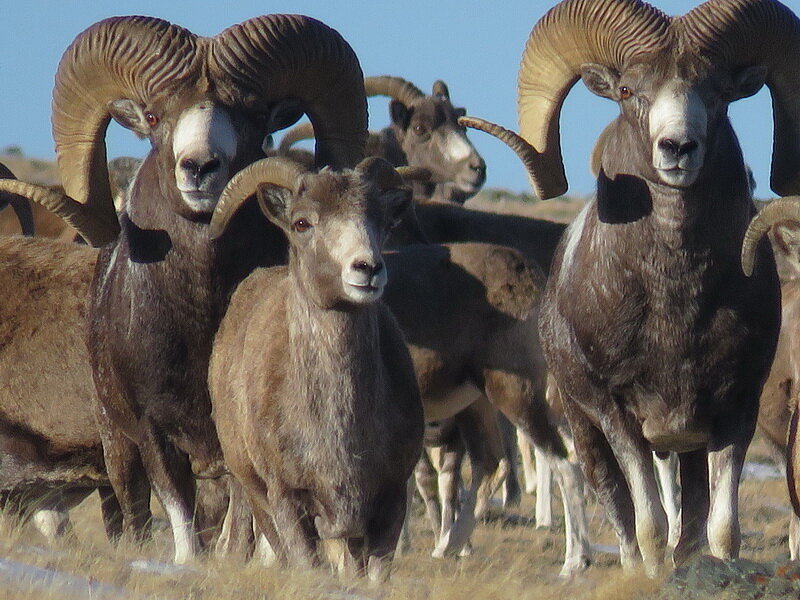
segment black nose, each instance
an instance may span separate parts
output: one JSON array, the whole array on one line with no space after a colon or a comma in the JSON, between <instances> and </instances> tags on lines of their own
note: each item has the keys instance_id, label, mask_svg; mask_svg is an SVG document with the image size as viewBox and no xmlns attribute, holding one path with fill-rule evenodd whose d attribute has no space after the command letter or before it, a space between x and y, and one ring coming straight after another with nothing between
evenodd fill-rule
<instances>
[{"instance_id":1,"label":"black nose","mask_svg":"<svg viewBox=\"0 0 800 600\"><path fill-rule=\"evenodd\" d=\"M659 141L658 145L661 150L675 158L679 158L690 153L698 148L698 143L693 140L682 143L669 138L666 138Z\"/></svg>"},{"instance_id":2,"label":"black nose","mask_svg":"<svg viewBox=\"0 0 800 600\"><path fill-rule=\"evenodd\" d=\"M198 185L204 177L215 172L220 168L221 164L220 160L216 157L213 157L203 162L188 158L181 160L180 165L183 170L190 176L191 176Z\"/></svg>"},{"instance_id":3,"label":"black nose","mask_svg":"<svg viewBox=\"0 0 800 600\"><path fill-rule=\"evenodd\" d=\"M372 265L366 261L362 260L357 260L352 265L353 270L366 274L368 277L372 277L378 274L382 270L384 265L382 261L377 263L376 265Z\"/></svg>"}]
</instances>

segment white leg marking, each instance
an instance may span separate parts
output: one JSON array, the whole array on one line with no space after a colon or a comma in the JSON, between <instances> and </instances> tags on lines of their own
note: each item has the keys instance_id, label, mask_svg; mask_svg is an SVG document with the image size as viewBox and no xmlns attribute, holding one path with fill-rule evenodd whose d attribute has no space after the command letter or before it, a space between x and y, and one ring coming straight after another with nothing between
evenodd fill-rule
<instances>
[{"instance_id":1,"label":"white leg marking","mask_svg":"<svg viewBox=\"0 0 800 600\"><path fill-rule=\"evenodd\" d=\"M540 450L534 447L534 454L536 462L536 493L535 514L536 528L548 528L552 527L552 472L549 458Z\"/></svg>"},{"instance_id":2,"label":"white leg marking","mask_svg":"<svg viewBox=\"0 0 800 600\"><path fill-rule=\"evenodd\" d=\"M537 483L537 474L533 457L533 450L532 446L529 442L527 437L521 430L517 429L517 438L518 446L521 457L526 493L533 494L536 489Z\"/></svg>"},{"instance_id":3,"label":"white leg marking","mask_svg":"<svg viewBox=\"0 0 800 600\"><path fill-rule=\"evenodd\" d=\"M178 502L173 499L170 494L164 494L163 491L157 495L162 501L166 513L170 522L173 535L175 555L174 553L174 561L177 564L186 564L192 560L198 551L197 542L194 533L192 523L192 515L183 509Z\"/></svg>"},{"instance_id":4,"label":"white leg marking","mask_svg":"<svg viewBox=\"0 0 800 600\"><path fill-rule=\"evenodd\" d=\"M735 458L733 445L718 451L708 453L709 472L710 500L711 505L707 528L708 539L711 552L715 557L727 560L738 557L741 535L738 517L738 487L741 470L741 465L737 467Z\"/></svg>"},{"instance_id":5,"label":"white leg marking","mask_svg":"<svg viewBox=\"0 0 800 600\"><path fill-rule=\"evenodd\" d=\"M671 452L666 459L661 459L654 455L655 465L661 498L667 516L668 528L668 547L673 550L679 541L681 529L680 510L680 491L677 483L678 469L679 464L677 454Z\"/></svg>"}]
</instances>

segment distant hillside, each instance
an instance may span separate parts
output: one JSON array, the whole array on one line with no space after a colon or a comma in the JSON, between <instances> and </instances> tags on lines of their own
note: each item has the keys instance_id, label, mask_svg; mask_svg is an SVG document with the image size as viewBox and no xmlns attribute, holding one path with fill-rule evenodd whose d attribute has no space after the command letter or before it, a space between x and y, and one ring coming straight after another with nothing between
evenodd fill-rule
<instances>
[{"instance_id":1,"label":"distant hillside","mask_svg":"<svg viewBox=\"0 0 800 600\"><path fill-rule=\"evenodd\" d=\"M51 185L60 183L60 180L55 162L51 160L42 160L24 156L22 150L15 146L12 146L0 149L0 161L8 167L15 175L20 180L43 185Z\"/></svg>"}]
</instances>

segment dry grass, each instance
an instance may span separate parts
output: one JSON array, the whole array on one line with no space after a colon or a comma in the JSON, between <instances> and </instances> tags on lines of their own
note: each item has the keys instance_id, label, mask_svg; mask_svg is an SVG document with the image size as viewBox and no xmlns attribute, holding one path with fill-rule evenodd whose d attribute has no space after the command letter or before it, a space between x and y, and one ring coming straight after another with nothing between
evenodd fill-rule
<instances>
[{"instance_id":1,"label":"dry grass","mask_svg":"<svg viewBox=\"0 0 800 600\"><path fill-rule=\"evenodd\" d=\"M115 549L106 541L101 524L98 502L94 495L73 511L76 537L49 546L30 525L20 527L8 518L0 520L0 558L77 575L124 589L130 598L154 598L208 600L233 597L243 600L275 598L352 600L374 598L393 600L519 599L556 600L583 598L590 600L619 600L649 598L661 583L640 576L623 576L615 555L598 553L596 563L583 577L567 582L557 579L564 548L560 503L554 505L557 525L553 531L535 530L531 521L533 498L526 497L521 508L479 526L474 536L473 556L458 559L438 560L429 556L433 540L420 506L416 506L412 524L414 550L409 555L397 558L391 583L376 590L360 581L342 581L321 568L313 572L296 572L275 567L265 568L236 559L203 558L184 571L171 574L151 574L133 568L133 560L169 562L172 553L171 538L161 518L152 542L140 547L125 543ZM782 480L744 481L741 496L744 541L742 555L760 561L783 560L787 556L788 502L785 485ZM0 599L11 598L28 600L67 597L57 585L51 593L22 584L18 586L0 585ZM602 516L602 511L590 500L590 528L594 543L613 545L614 539ZM759 442L750 450L750 461L769 462Z\"/></svg>"}]
</instances>

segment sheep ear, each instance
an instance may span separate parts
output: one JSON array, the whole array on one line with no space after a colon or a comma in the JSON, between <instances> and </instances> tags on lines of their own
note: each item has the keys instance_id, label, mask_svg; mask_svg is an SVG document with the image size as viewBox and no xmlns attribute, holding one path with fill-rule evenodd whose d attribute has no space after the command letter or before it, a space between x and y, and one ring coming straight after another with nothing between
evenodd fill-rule
<instances>
[{"instance_id":1,"label":"sheep ear","mask_svg":"<svg viewBox=\"0 0 800 600\"><path fill-rule=\"evenodd\" d=\"M392 229L401 222L407 220L411 217L412 222L416 220L413 210L412 193L410 189L402 188L396 188L387 190L381 194L381 202L383 206L384 222L385 229Z\"/></svg>"},{"instance_id":2,"label":"sheep ear","mask_svg":"<svg viewBox=\"0 0 800 600\"><path fill-rule=\"evenodd\" d=\"M404 131L407 129L410 121L410 112L406 106L402 102L393 99L390 103L390 114L393 125L394 124Z\"/></svg>"},{"instance_id":3,"label":"sheep ear","mask_svg":"<svg viewBox=\"0 0 800 600\"><path fill-rule=\"evenodd\" d=\"M148 137L151 132L151 128L145 117L144 110L139 104L130 99L118 99L108 103L107 107L110 114L113 119L122 126L134 132L140 138Z\"/></svg>"},{"instance_id":4,"label":"sheep ear","mask_svg":"<svg viewBox=\"0 0 800 600\"><path fill-rule=\"evenodd\" d=\"M593 93L601 97L607 98L615 101L618 100L619 74L615 71L604 65L592 63L588 63L581 66L581 77L586 87Z\"/></svg>"},{"instance_id":5,"label":"sheep ear","mask_svg":"<svg viewBox=\"0 0 800 600\"><path fill-rule=\"evenodd\" d=\"M800 266L800 225L794 221L790 220L783 220L774 224L772 230L775 242L773 247L791 261L796 268Z\"/></svg>"},{"instance_id":6,"label":"sheep ear","mask_svg":"<svg viewBox=\"0 0 800 600\"><path fill-rule=\"evenodd\" d=\"M257 186L257 197L260 209L265 216L273 223L285 231L289 231L290 227L290 211L292 194L288 189L274 184L265 184L263 183Z\"/></svg>"},{"instance_id":7,"label":"sheep ear","mask_svg":"<svg viewBox=\"0 0 800 600\"><path fill-rule=\"evenodd\" d=\"M768 74L768 68L764 66L752 66L743 69L734 75L733 82L733 89L728 100L732 102L741 99L749 97L755 94L765 85Z\"/></svg>"},{"instance_id":8,"label":"sheep ear","mask_svg":"<svg viewBox=\"0 0 800 600\"><path fill-rule=\"evenodd\" d=\"M306 112L299 100L284 100L275 105L270 111L267 122L267 133L269 134L289 127L295 124Z\"/></svg>"}]
</instances>

